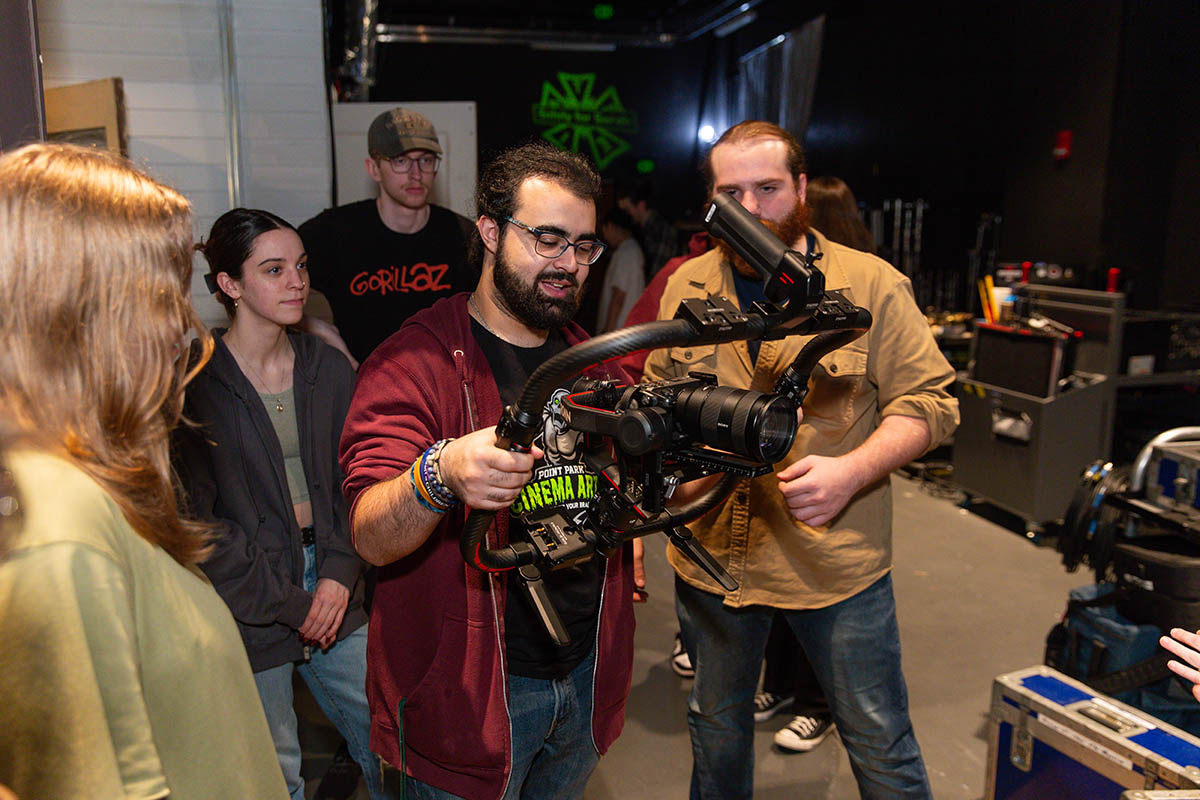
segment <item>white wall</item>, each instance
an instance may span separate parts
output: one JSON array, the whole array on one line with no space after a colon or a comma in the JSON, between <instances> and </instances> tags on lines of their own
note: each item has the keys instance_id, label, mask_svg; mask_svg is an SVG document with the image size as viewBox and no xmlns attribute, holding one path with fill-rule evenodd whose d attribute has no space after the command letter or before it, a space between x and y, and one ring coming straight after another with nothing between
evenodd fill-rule
<instances>
[{"instance_id":1,"label":"white wall","mask_svg":"<svg viewBox=\"0 0 1200 800\"><path fill-rule=\"evenodd\" d=\"M224 93L218 0L39 0L37 7L45 86L50 87L116 76L124 81L131 160L154 176L180 190L194 205L197 238L206 233L213 220L230 207L226 147L227 112ZM268 209L297 224L326 207L330 200L330 144L323 75L321 10L319 0L233 0L234 64L239 84L242 205ZM201 276L207 269L198 257L193 284L193 301L207 324L225 322L224 313L208 293Z\"/></svg>"}]
</instances>

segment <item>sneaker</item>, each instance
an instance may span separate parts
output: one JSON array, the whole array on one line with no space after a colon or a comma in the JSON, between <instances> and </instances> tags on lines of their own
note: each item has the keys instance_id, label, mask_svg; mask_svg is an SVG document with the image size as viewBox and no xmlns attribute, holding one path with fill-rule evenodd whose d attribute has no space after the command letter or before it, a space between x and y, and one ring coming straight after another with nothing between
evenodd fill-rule
<instances>
[{"instance_id":1,"label":"sneaker","mask_svg":"<svg viewBox=\"0 0 1200 800\"><path fill-rule=\"evenodd\" d=\"M753 700L754 708L754 719L755 723L765 721L784 710L794 699L790 696L786 697L767 692L760 692L755 695Z\"/></svg>"},{"instance_id":2,"label":"sneaker","mask_svg":"<svg viewBox=\"0 0 1200 800\"><path fill-rule=\"evenodd\" d=\"M673 671L682 678L693 678L695 675L695 669L691 662L689 655L683 646L680 635L676 633L673 649L670 658L670 664Z\"/></svg>"},{"instance_id":3,"label":"sneaker","mask_svg":"<svg viewBox=\"0 0 1200 800\"><path fill-rule=\"evenodd\" d=\"M349 752L347 743L343 741L338 751L334 756L314 795L314 800L349 800L357 791L362 772L360 766L354 761Z\"/></svg>"},{"instance_id":4,"label":"sneaker","mask_svg":"<svg viewBox=\"0 0 1200 800\"><path fill-rule=\"evenodd\" d=\"M783 750L793 752L807 752L819 745L835 728L831 718L827 715L817 717L797 715L787 725L775 734L774 739L775 744Z\"/></svg>"}]
</instances>

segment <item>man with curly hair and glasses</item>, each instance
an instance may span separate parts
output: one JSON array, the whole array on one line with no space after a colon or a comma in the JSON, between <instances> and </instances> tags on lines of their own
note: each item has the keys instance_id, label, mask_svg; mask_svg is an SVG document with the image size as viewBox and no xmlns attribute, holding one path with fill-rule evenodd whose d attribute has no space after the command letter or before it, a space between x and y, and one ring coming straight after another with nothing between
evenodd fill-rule
<instances>
[{"instance_id":1,"label":"man with curly hair and glasses","mask_svg":"<svg viewBox=\"0 0 1200 800\"><path fill-rule=\"evenodd\" d=\"M541 410L543 424L528 453L498 449L495 428L504 406L515 402L528 377L539 365L587 336L573 320L591 267L606 248L595 230L600 178L585 158L539 142L501 153L480 175L477 199L481 276L474 292L455 295L415 315L363 363L340 445L355 548L380 571L369 625L367 689L372 715L371 748L386 761L385 786L404 781L408 798L491 800L498 798L579 798L595 765L620 732L631 678L633 634L631 546L548 572L541 579L571 641L556 646L515 572L484 572L464 562L459 546L468 510L496 512L487 539L489 548L523 540L528 529L554 516L583 524L599 476L583 461L577 433L561 423L562 385ZM603 364L589 375L623 377Z\"/></svg>"}]
</instances>

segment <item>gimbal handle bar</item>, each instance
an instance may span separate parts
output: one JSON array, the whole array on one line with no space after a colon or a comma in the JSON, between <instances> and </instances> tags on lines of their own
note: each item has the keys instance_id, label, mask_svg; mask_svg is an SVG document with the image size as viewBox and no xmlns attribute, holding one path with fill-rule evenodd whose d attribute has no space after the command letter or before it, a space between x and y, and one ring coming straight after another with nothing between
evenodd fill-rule
<instances>
[{"instance_id":1,"label":"gimbal handle bar","mask_svg":"<svg viewBox=\"0 0 1200 800\"><path fill-rule=\"evenodd\" d=\"M539 366L529 378L516 403L506 408L497 427L497 448L527 451L542 423L540 412L555 389L592 366L639 350L705 343L723 343L760 337L769 323L766 318L753 315L747 318L747 329L735 328L724 331L706 331L702 342L698 341L698 330L686 318L645 323L598 336L564 350ZM499 549L489 549L482 546L494 512L471 510L459 544L466 562L484 571L503 571L531 562L533 549L521 541ZM692 504L707 498L707 493Z\"/></svg>"},{"instance_id":2,"label":"gimbal handle bar","mask_svg":"<svg viewBox=\"0 0 1200 800\"><path fill-rule=\"evenodd\" d=\"M751 314L744 317L745 325L718 330L707 328L699 331L688 318L645 323L595 337L561 352L538 367L528 380L517 402L506 408L497 427L497 446L503 449L526 451L543 424L539 412L555 389L592 366L643 349L701 344L718 344L761 337L776 322L766 315ZM799 406L807 390L808 376L821 357L862 335L871 325L870 313L858 308L858 313L848 318L825 323L854 326L820 333L809 342L777 382L776 391L788 393ZM511 543L504 548L492 549L482 546L494 512L471 510L460 541L461 552L468 564L485 571L505 571L531 562L535 553L531 546L523 542ZM733 479L727 475L713 487L684 507L669 511L628 533L630 538L684 524L702 516L718 504L733 488Z\"/></svg>"}]
</instances>

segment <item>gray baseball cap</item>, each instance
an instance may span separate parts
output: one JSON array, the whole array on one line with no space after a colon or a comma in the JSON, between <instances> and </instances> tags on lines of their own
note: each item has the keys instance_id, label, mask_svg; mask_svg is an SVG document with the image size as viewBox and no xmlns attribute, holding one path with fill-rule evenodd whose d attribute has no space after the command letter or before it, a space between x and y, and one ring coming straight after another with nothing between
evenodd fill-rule
<instances>
[{"instance_id":1,"label":"gray baseball cap","mask_svg":"<svg viewBox=\"0 0 1200 800\"><path fill-rule=\"evenodd\" d=\"M434 126L428 118L414 111L398 107L377 116L370 126L368 136L368 154L391 159L405 152L416 149L426 150L439 154L443 152L438 140Z\"/></svg>"}]
</instances>

